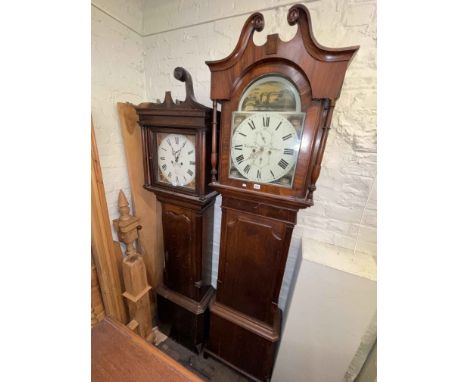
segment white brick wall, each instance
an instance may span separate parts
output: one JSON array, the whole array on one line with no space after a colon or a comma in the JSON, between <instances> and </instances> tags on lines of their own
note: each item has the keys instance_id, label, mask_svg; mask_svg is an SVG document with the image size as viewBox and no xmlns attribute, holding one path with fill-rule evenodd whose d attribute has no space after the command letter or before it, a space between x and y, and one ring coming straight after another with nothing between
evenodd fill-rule
<instances>
[{"instance_id":1,"label":"white brick wall","mask_svg":"<svg viewBox=\"0 0 468 382\"><path fill-rule=\"evenodd\" d=\"M239 0L235 2L208 0L203 2L192 0L147 0L143 5L142 1L106 0L93 0L108 14L93 12L93 40L98 39L99 43L93 42L93 56L98 53L98 59L93 57L93 112L96 127L104 130L97 138L101 155L109 155L109 160L103 158L103 170L110 206L115 205L114 193L120 187L128 189L118 123L115 117L115 106L110 105L118 99L137 103L147 93L147 100L163 99L165 90L171 90L175 98L184 99L184 85L173 78L172 73L175 66L183 66L192 74L196 96L204 104L209 106L210 72L204 61L223 58L233 50L246 17L258 9L265 15L265 30L253 37L257 44L265 43L267 34L278 33L283 40L292 39L297 27L290 27L286 20L287 11L294 2L283 0ZM364 0L321 0L303 2L310 10L314 33L320 43L328 47L362 46L348 71L340 98L335 111L315 197L315 206L300 212L292 243L279 304L284 306L301 236L354 250L357 257L362 252L376 256L376 2ZM216 208L214 245L215 255L213 283L216 279L217 255L219 248L219 207ZM125 31L125 27L111 18L108 13L137 32ZM139 24L137 16L141 9L144 16ZM107 78L103 85L101 76ZM104 66L99 70L94 65Z\"/></svg>"},{"instance_id":2,"label":"white brick wall","mask_svg":"<svg viewBox=\"0 0 468 382\"><path fill-rule=\"evenodd\" d=\"M119 20L130 22L130 17L124 18L128 13L128 9L125 5L126 1L101 1L96 2L104 6L110 4L115 6L108 9L92 6L92 113L109 213L111 220L118 217L117 199L119 190L123 189L127 196L131 198L124 148L118 118L116 102L127 102L140 103L146 99L142 37L129 28ZM109 9L120 10L117 16L111 17L108 13ZM137 18L142 19L142 10ZM120 3L121 8L116 7Z\"/></svg>"}]
</instances>

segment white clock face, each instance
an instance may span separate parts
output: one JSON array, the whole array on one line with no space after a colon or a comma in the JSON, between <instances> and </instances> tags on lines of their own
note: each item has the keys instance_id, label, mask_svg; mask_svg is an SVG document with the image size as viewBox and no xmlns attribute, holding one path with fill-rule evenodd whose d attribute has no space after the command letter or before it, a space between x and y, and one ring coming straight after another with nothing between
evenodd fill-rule
<instances>
[{"instance_id":1,"label":"white clock face","mask_svg":"<svg viewBox=\"0 0 468 382\"><path fill-rule=\"evenodd\" d=\"M300 132L302 128L302 116L294 113L258 112L256 113L234 113L233 120L234 130L231 139L231 177L242 179L242 178L259 183L270 183L275 182L280 185L291 186L293 175L291 170L295 169L300 142ZM293 123L301 125L293 127ZM233 166L236 171L232 171ZM241 176L236 176L237 172Z\"/></svg>"},{"instance_id":2,"label":"white clock face","mask_svg":"<svg viewBox=\"0 0 468 382\"><path fill-rule=\"evenodd\" d=\"M179 134L168 134L159 141L158 152L158 164L160 172L162 176L161 180L169 183L174 186L190 186L194 189L194 182L196 170L195 147L190 136Z\"/></svg>"}]
</instances>

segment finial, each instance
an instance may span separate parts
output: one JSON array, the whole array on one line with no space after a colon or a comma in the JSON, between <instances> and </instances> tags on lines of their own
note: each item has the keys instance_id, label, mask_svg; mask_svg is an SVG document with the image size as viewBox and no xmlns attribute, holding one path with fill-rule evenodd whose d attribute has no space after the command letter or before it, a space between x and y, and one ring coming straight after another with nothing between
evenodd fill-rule
<instances>
[{"instance_id":1,"label":"finial","mask_svg":"<svg viewBox=\"0 0 468 382\"><path fill-rule=\"evenodd\" d=\"M265 26L263 14L259 13L254 13L256 14L252 15L252 24L253 26L255 31L260 32L264 29L264 24Z\"/></svg>"},{"instance_id":2,"label":"finial","mask_svg":"<svg viewBox=\"0 0 468 382\"><path fill-rule=\"evenodd\" d=\"M174 77L180 81L185 83L186 94L185 103L189 100L196 101L195 99L193 87L193 83L192 78L190 74L185 68L181 67L176 67L173 73Z\"/></svg>"},{"instance_id":3,"label":"finial","mask_svg":"<svg viewBox=\"0 0 468 382\"><path fill-rule=\"evenodd\" d=\"M292 26L296 24L299 18L299 8L296 6L294 6L289 9L287 17L288 24Z\"/></svg>"},{"instance_id":4,"label":"finial","mask_svg":"<svg viewBox=\"0 0 468 382\"><path fill-rule=\"evenodd\" d=\"M130 210L128 201L125 195L122 190L119 191L118 200L118 204L120 216L120 221L125 221L130 219Z\"/></svg>"}]
</instances>

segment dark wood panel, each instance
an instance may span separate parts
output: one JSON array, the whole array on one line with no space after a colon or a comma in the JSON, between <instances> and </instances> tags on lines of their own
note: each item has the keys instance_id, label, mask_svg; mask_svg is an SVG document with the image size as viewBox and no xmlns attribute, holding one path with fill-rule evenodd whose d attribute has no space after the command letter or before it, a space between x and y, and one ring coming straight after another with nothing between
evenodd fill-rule
<instances>
[{"instance_id":1,"label":"dark wood panel","mask_svg":"<svg viewBox=\"0 0 468 382\"><path fill-rule=\"evenodd\" d=\"M222 254L223 262L218 279L218 288L217 299L222 303L262 321L272 324L277 305L274 294L276 287L276 277L271 277L281 270L284 242L286 238L286 227L284 223L274 220L243 212L230 209L223 209L222 232Z\"/></svg>"},{"instance_id":2,"label":"dark wood panel","mask_svg":"<svg viewBox=\"0 0 468 382\"><path fill-rule=\"evenodd\" d=\"M197 291L194 285L195 277L192 261L194 254L192 243L195 234L193 224L193 217L191 211L171 204L164 203L162 216L163 222L163 229L165 248L165 252L164 283L170 288L191 298L196 298Z\"/></svg>"},{"instance_id":3,"label":"dark wood panel","mask_svg":"<svg viewBox=\"0 0 468 382\"><path fill-rule=\"evenodd\" d=\"M220 359L225 362L230 366L252 379L262 381L268 380L272 369L277 349L278 342L268 340L260 336L256 335L240 326L213 313L210 318L211 322L211 329L207 353Z\"/></svg>"}]
</instances>

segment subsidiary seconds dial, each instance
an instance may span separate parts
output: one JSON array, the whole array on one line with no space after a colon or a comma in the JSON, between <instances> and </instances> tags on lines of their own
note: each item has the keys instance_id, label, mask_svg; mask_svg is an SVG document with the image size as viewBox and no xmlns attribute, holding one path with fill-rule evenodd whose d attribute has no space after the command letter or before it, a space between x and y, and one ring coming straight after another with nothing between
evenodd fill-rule
<instances>
[{"instance_id":1,"label":"subsidiary seconds dial","mask_svg":"<svg viewBox=\"0 0 468 382\"><path fill-rule=\"evenodd\" d=\"M187 136L180 134L168 134L161 142L158 148L158 160L159 168L165 180L172 184L174 186L186 186L194 180L195 176L195 150L193 144Z\"/></svg>"},{"instance_id":2,"label":"subsidiary seconds dial","mask_svg":"<svg viewBox=\"0 0 468 382\"><path fill-rule=\"evenodd\" d=\"M287 174L293 167L297 159L297 152L299 148L299 139L296 130L289 120L279 113L267 112L263 113L256 113L244 119L237 127L233 133L231 141L231 158L235 167L243 176L249 180L262 183L269 183L278 180Z\"/></svg>"}]
</instances>

